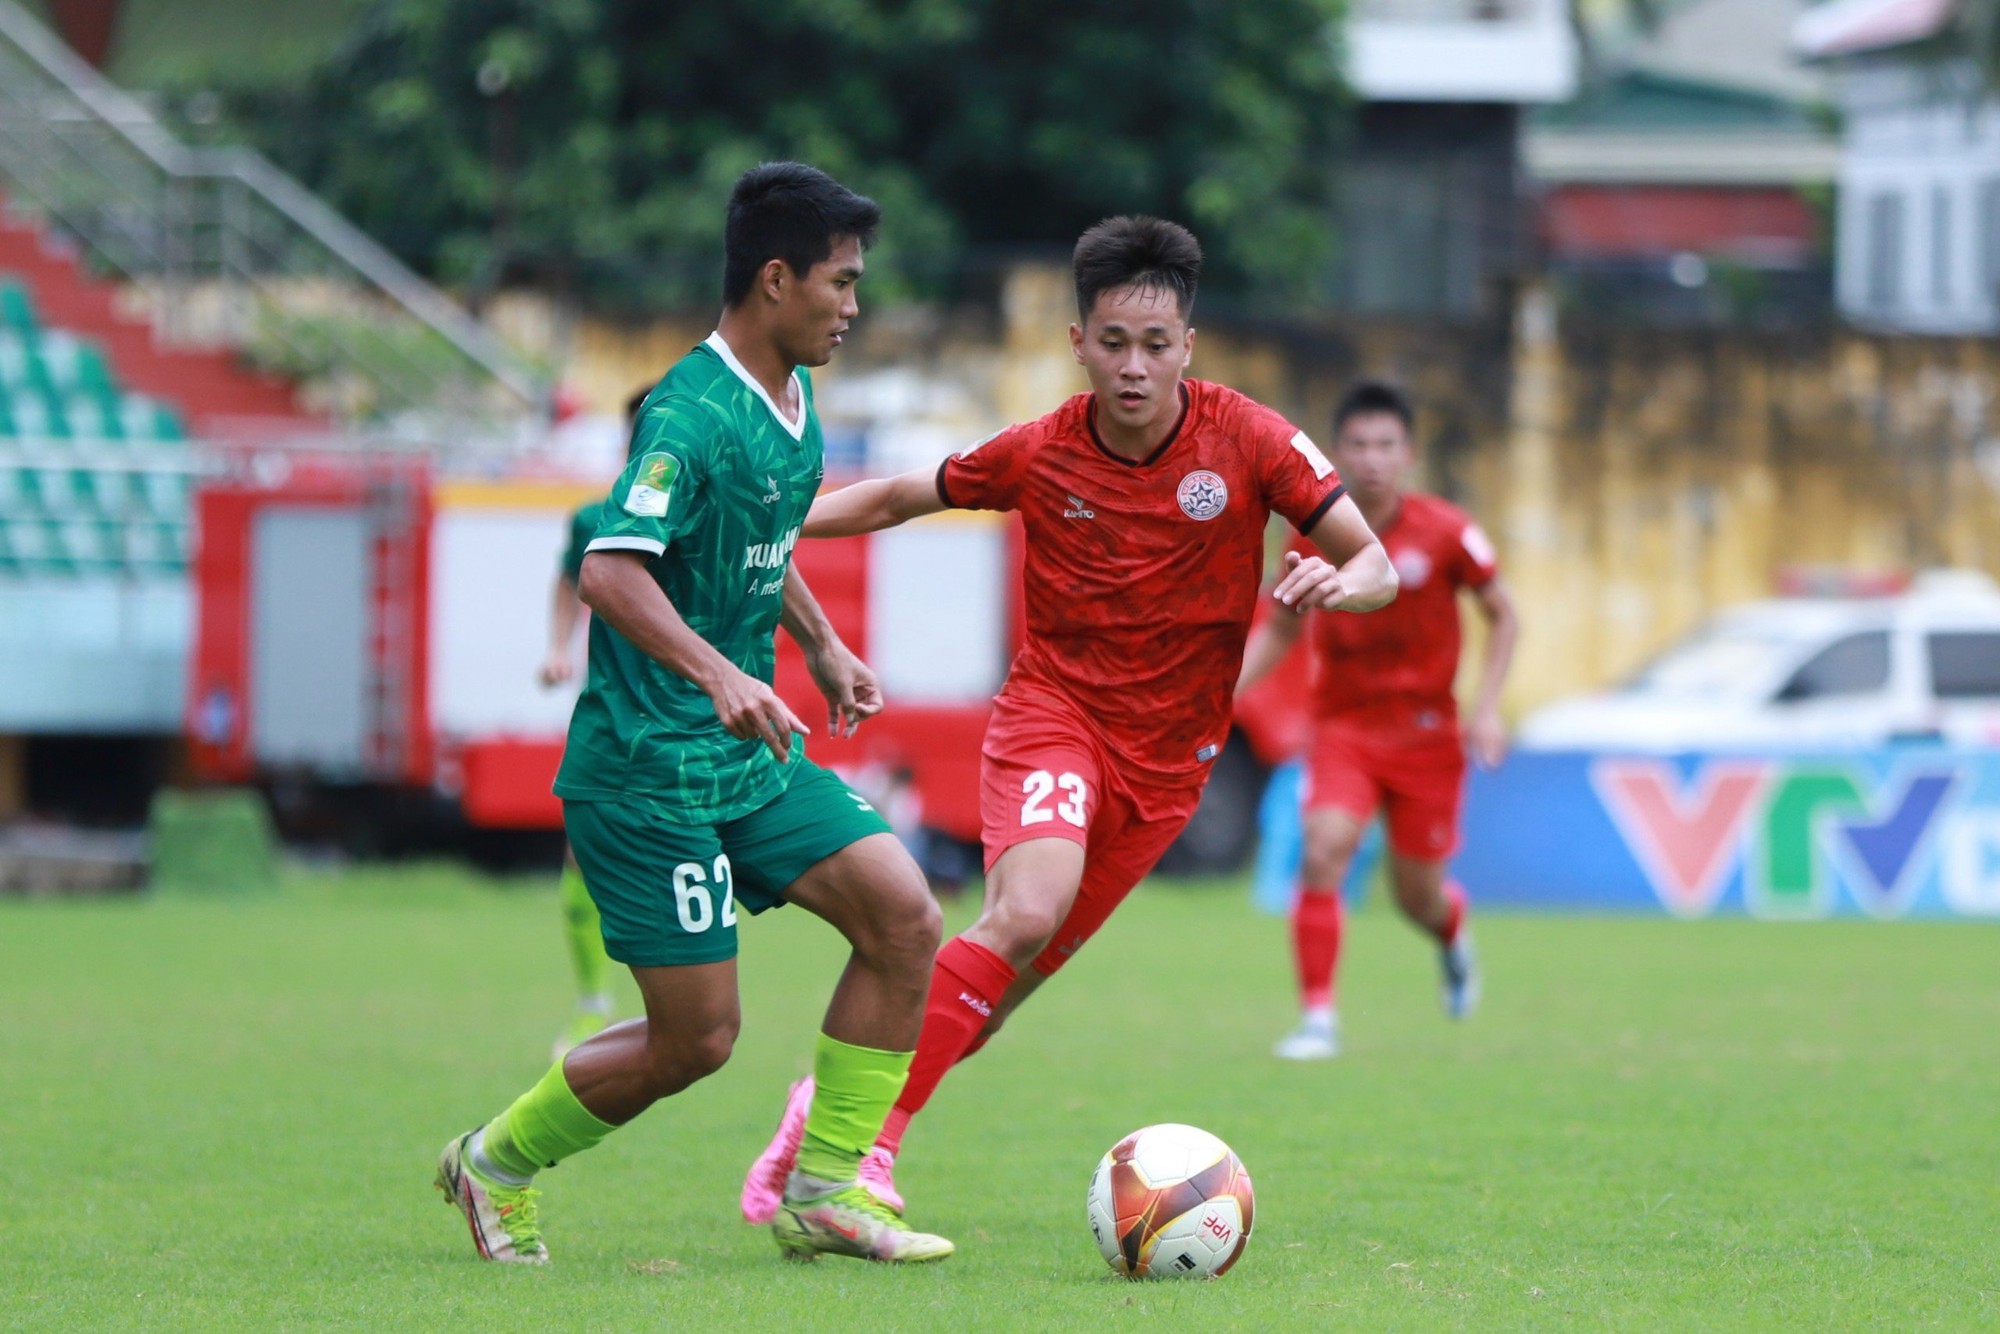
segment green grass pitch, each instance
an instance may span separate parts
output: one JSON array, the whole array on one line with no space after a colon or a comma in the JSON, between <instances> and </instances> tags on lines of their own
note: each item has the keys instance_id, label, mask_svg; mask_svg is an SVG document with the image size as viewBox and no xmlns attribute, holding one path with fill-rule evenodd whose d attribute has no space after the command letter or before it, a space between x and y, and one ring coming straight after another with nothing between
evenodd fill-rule
<instances>
[{"instance_id":1,"label":"green grass pitch","mask_svg":"<svg viewBox=\"0 0 2000 1334\"><path fill-rule=\"evenodd\" d=\"M429 1183L436 1149L534 1080L568 1003L553 896L539 881L496 886L462 871L417 866L308 877L262 902L0 903L0 1156L7 1234L0 1248L0 1327L987 1330L1160 1328L1249 1329L2000 1327L2000 932L1971 925L1806 925L1487 915L1477 925L1489 977L1485 1010L1460 1027L1439 1017L1431 951L1385 910L1355 917L1342 993L1348 1052L1331 1064L1284 1066L1266 1055L1290 1005L1282 924L1250 913L1240 886L1148 886L994 1046L957 1072L910 1134L900 1175L917 1222L957 1238L961 1254L938 1268L895 1270L835 1261L792 1267L736 1215L737 1186L797 1073L840 956L833 933L794 909L745 924L745 1033L727 1070L543 1179L552 1265L542 1272L485 1267ZM1215 1284L1130 1285L1107 1275L1083 1223L1082 1195L1096 1157L1126 1130L1170 1118L1214 1129L1242 1154L1259 1189L1257 1228L1237 1269Z\"/></svg>"}]
</instances>

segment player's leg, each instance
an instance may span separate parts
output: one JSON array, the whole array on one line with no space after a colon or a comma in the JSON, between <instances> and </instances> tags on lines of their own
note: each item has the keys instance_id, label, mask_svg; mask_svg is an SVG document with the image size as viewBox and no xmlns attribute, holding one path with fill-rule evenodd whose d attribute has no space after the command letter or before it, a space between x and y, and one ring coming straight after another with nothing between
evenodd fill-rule
<instances>
[{"instance_id":1,"label":"player's leg","mask_svg":"<svg viewBox=\"0 0 2000 1334\"><path fill-rule=\"evenodd\" d=\"M572 1050L501 1114L446 1146L439 1162L438 1186L465 1215L483 1258L540 1263L548 1257L541 1239L532 1180L537 1173L593 1146L656 1101L677 1093L726 1062L739 1024L734 959L704 964L634 969L648 1016L611 1027Z\"/></svg>"},{"instance_id":2,"label":"player's leg","mask_svg":"<svg viewBox=\"0 0 2000 1334\"><path fill-rule=\"evenodd\" d=\"M911 1118L924 1106L948 1069L982 1042L981 1029L1020 980L1014 969L990 948L961 936L947 942L936 952L921 1013L921 1027L905 1081L857 1169L858 1178L879 1199L900 1213L905 1203L893 1183L893 1161ZM771 1221L803 1140L807 1122L820 1105L815 1078L795 1083L775 1135L747 1173L742 1196L742 1215L752 1223ZM1018 877L1031 886L1081 872L1081 847L1061 840L1038 840L1009 851L987 876L987 898L1013 898L1007 883ZM1075 850L1075 869L1049 868L1046 858L1025 849L1057 844Z\"/></svg>"},{"instance_id":3,"label":"player's leg","mask_svg":"<svg viewBox=\"0 0 2000 1334\"><path fill-rule=\"evenodd\" d=\"M1390 851L1389 866L1391 884L1401 912L1438 943L1444 1008L1452 1018L1464 1018L1478 1003L1480 987L1464 889L1448 876L1448 859L1457 846L1460 803L1465 764L1463 750L1454 732L1422 737L1405 749L1386 775L1385 813Z\"/></svg>"},{"instance_id":4,"label":"player's leg","mask_svg":"<svg viewBox=\"0 0 2000 1334\"><path fill-rule=\"evenodd\" d=\"M1344 932L1343 888L1365 829L1378 804L1378 788L1359 737L1340 726L1323 726L1316 731L1309 768L1300 884L1289 921L1300 1008L1299 1024L1276 1044L1273 1053L1286 1060L1330 1059L1339 1049L1335 982Z\"/></svg>"},{"instance_id":5,"label":"player's leg","mask_svg":"<svg viewBox=\"0 0 2000 1334\"><path fill-rule=\"evenodd\" d=\"M987 872L981 915L968 930L943 944L934 966L921 1036L909 1079L876 1142L884 1158L894 1158L911 1118L922 1109L948 1070L970 1050L1020 974L1046 946L1073 906L1084 877L1086 841L1096 839L1095 823L1104 806L1102 759L1068 720L1025 712L997 715L987 738L982 763L981 813Z\"/></svg>"},{"instance_id":6,"label":"player's leg","mask_svg":"<svg viewBox=\"0 0 2000 1334\"><path fill-rule=\"evenodd\" d=\"M1065 840L1035 839L1014 845L995 862L989 877L987 908L964 941L983 925L986 929L984 948L1015 972L1002 986L1000 974L955 983L941 951L912 1085L921 1066L928 1082L914 1098L907 1088L862 1167L861 1180L881 1198L901 1202L893 1180L893 1163L908 1124L948 1069L983 1047L1017 1009L1092 938L1183 829L1199 801L1200 787L1149 795L1150 813L1143 817L1123 794L1102 794L1090 786L1087 853ZM947 1017L965 1016L962 1025L948 1029L937 1018L942 997ZM1069 908L1052 922L1052 905L1066 900ZM934 1040L934 1024L953 1038L949 1043ZM1035 941L1043 942L1038 952L1027 954ZM923 1064L934 1052L937 1066ZM1026 956L1025 967L1011 962Z\"/></svg>"},{"instance_id":7,"label":"player's leg","mask_svg":"<svg viewBox=\"0 0 2000 1334\"><path fill-rule=\"evenodd\" d=\"M1390 875L1398 905L1408 918L1436 940L1439 948L1442 1003L1451 1018L1464 1018L1476 1008L1480 994L1480 978L1468 917L1468 902L1462 886L1448 877L1445 862L1390 854Z\"/></svg>"},{"instance_id":8,"label":"player's leg","mask_svg":"<svg viewBox=\"0 0 2000 1334\"><path fill-rule=\"evenodd\" d=\"M1069 910L1042 949L1010 985L960 1061L984 1048L1018 1009L1093 938L1133 889L1146 877L1185 826L1199 800L1198 788L1187 793L1182 808L1148 819L1138 817L1129 804L1114 796L1090 828L1092 839L1078 890Z\"/></svg>"},{"instance_id":9,"label":"player's leg","mask_svg":"<svg viewBox=\"0 0 2000 1334\"><path fill-rule=\"evenodd\" d=\"M601 912L607 950L631 969L645 1001L646 1017L610 1028L574 1049L501 1114L447 1145L440 1158L437 1185L466 1216L483 1258L535 1262L546 1260L531 1181L537 1172L594 1145L656 1101L688 1086L726 1062L740 1021L736 988L735 921L727 884L709 882L710 869L727 865L713 828L678 825L644 802L567 802L564 815L573 846Z\"/></svg>"},{"instance_id":10,"label":"player's leg","mask_svg":"<svg viewBox=\"0 0 2000 1334\"><path fill-rule=\"evenodd\" d=\"M1349 811L1333 807L1310 810L1305 821L1305 843L1300 886L1292 907L1289 923L1300 1010L1298 1025L1275 1045L1273 1053L1284 1059L1304 1060L1332 1058L1339 1050L1336 992L1337 971L1344 933L1344 904L1341 892L1367 824Z\"/></svg>"},{"instance_id":11,"label":"player's leg","mask_svg":"<svg viewBox=\"0 0 2000 1334\"><path fill-rule=\"evenodd\" d=\"M802 1259L826 1252L902 1261L943 1259L953 1248L945 1239L911 1231L856 1184L858 1169L907 1077L943 920L921 871L876 812L833 774L809 764L801 767L783 797L721 831L733 858L733 883L741 904L754 913L782 901L802 906L835 926L851 944L850 958L832 996L815 1048L810 1094L795 1090L796 1138L784 1133L745 1179L745 1216L769 1221L786 1253Z\"/></svg>"},{"instance_id":12,"label":"player's leg","mask_svg":"<svg viewBox=\"0 0 2000 1334\"><path fill-rule=\"evenodd\" d=\"M919 1036L908 1079L860 1171L880 1200L902 1207L888 1170L910 1120L926 1103L946 1072L966 1053L1018 975L1065 914L1083 877L1083 844L1099 801L1099 761L1078 727L1029 709L997 714L983 749L981 805L987 875L982 915L973 928L945 943L935 957ZM777 1133L745 1181L744 1217L758 1222L768 1182L787 1163L812 1095L809 1081L797 1086Z\"/></svg>"},{"instance_id":13,"label":"player's leg","mask_svg":"<svg viewBox=\"0 0 2000 1334\"><path fill-rule=\"evenodd\" d=\"M599 913L572 854L566 843L559 893L566 948L570 958L578 994L577 1012L555 1044L551 1059L560 1059L572 1047L601 1031L609 1021L612 1008L612 964L603 943Z\"/></svg>"},{"instance_id":14,"label":"player's leg","mask_svg":"<svg viewBox=\"0 0 2000 1334\"><path fill-rule=\"evenodd\" d=\"M988 870L982 914L969 929L944 944L936 958L917 1051L907 1083L876 1142L890 1158L898 1151L911 1118L921 1111L949 1069L970 1051L1028 965L1046 948L1074 902L1084 876L1085 851L1083 843L1062 837L1039 837L1008 847Z\"/></svg>"}]
</instances>

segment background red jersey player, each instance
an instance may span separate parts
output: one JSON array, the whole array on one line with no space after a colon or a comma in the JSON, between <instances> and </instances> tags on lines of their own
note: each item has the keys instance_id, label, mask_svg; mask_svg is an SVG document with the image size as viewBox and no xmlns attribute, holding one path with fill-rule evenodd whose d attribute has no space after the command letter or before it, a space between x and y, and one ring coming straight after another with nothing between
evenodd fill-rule
<instances>
[{"instance_id":1,"label":"background red jersey player","mask_svg":"<svg viewBox=\"0 0 2000 1334\"><path fill-rule=\"evenodd\" d=\"M1461 1018L1478 1002L1478 980L1462 889L1446 877L1446 861L1456 848L1466 752L1490 767L1502 759L1507 738L1498 707L1517 632L1516 614L1500 580L1493 546L1467 514L1438 497L1408 489L1414 461L1411 406L1403 394L1389 385L1365 381L1348 391L1335 415L1333 458L1361 511L1386 548L1401 580L1396 604L1371 617L1272 617L1259 627L1245 653L1243 688L1277 664L1309 620L1314 652L1314 730L1308 770L1302 884L1293 909L1292 930L1303 1012L1299 1026L1276 1046L1277 1055L1294 1059L1330 1058L1339 1051L1333 987L1342 934L1341 887L1367 824L1381 811L1387 828L1390 879L1401 910L1439 941L1447 1012ZM1458 594L1469 589L1490 629L1474 707L1461 733L1453 690L1461 644Z\"/></svg>"},{"instance_id":2,"label":"background red jersey player","mask_svg":"<svg viewBox=\"0 0 2000 1334\"><path fill-rule=\"evenodd\" d=\"M905 1127L949 1068L992 1036L1011 1011L1088 941L1184 826L1229 731L1231 698L1260 585L1268 517L1275 511L1304 533L1308 552L1292 552L1275 596L1294 610L1369 611L1394 597L1395 574L1333 467L1308 437L1276 413L1223 386L1183 379L1195 341L1188 319L1200 266L1199 244L1182 226L1126 216L1098 224L1080 238L1073 258L1080 320L1069 336L1091 387L1042 419L1007 429L930 469L850 487L818 499L804 528L807 537L861 534L951 507L1018 511L1025 527L1027 639L997 700L982 751L982 825L987 877L982 916L938 952L920 1045L906 1086L861 1178L887 1202L901 1207L889 1173ZM778 1135L745 1179L744 1214L757 1222L781 1183L813 1092L804 1082L795 1088Z\"/></svg>"}]
</instances>

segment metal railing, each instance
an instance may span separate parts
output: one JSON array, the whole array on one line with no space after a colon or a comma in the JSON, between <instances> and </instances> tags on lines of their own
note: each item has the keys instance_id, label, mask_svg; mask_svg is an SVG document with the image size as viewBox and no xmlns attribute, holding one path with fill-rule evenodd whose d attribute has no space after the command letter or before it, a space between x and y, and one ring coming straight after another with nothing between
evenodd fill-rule
<instances>
[{"instance_id":1,"label":"metal railing","mask_svg":"<svg viewBox=\"0 0 2000 1334\"><path fill-rule=\"evenodd\" d=\"M306 406L377 445L509 451L526 445L548 421L549 383L468 314L288 175L250 149L194 149L178 141L139 103L113 86L11 0L0 0L0 183L9 203L77 243L87 264L138 293L163 341L237 348L250 363L297 380Z\"/></svg>"}]
</instances>

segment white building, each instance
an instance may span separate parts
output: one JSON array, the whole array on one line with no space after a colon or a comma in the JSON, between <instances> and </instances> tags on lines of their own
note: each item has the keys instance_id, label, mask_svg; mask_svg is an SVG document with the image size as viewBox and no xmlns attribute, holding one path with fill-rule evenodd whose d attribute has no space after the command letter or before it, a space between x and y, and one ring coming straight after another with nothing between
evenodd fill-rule
<instances>
[{"instance_id":1,"label":"white building","mask_svg":"<svg viewBox=\"0 0 2000 1334\"><path fill-rule=\"evenodd\" d=\"M1836 235L1836 294L1841 312L1866 327L1936 334L2000 332L2000 103L1971 63L1952 55L1961 0L1832 0L1804 14L1793 31L1797 50L1806 58L1833 64L1844 121Z\"/></svg>"}]
</instances>

